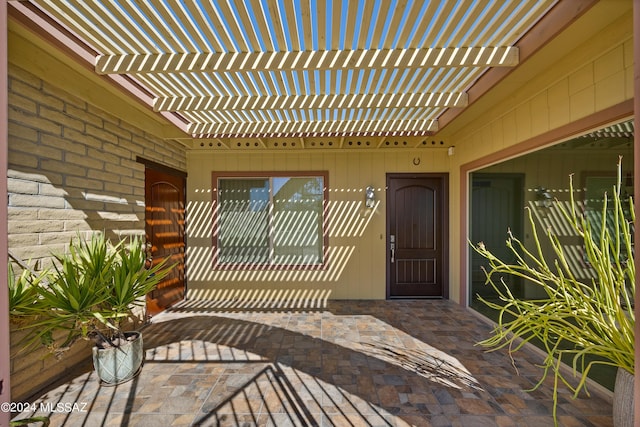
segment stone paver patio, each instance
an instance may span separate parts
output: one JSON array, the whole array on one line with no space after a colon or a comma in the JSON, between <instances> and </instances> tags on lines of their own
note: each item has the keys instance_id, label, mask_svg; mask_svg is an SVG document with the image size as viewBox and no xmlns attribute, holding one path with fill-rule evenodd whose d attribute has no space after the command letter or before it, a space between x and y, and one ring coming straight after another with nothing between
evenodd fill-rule
<instances>
[{"instance_id":1,"label":"stone paver patio","mask_svg":"<svg viewBox=\"0 0 640 427\"><path fill-rule=\"evenodd\" d=\"M537 381L542 370L535 365L543 359L534 351L523 351L516 361L517 373L505 352L487 352L474 344L489 333L490 327L472 312L449 301L437 300L400 301L329 301L324 308L292 308L264 303L246 307L208 302L186 302L155 317L144 330L146 360L142 372L132 381L116 386L101 386L90 366L83 366L75 377L69 378L36 398L33 403L44 410L37 415L51 414L51 426L457 426L553 426L551 382L534 392L527 392ZM568 390L562 389L558 411L560 426L612 426L611 403L608 398L595 395L574 399ZM59 403L66 403L58 413L49 411ZM15 418L22 418L33 413L22 413Z\"/></svg>"}]
</instances>

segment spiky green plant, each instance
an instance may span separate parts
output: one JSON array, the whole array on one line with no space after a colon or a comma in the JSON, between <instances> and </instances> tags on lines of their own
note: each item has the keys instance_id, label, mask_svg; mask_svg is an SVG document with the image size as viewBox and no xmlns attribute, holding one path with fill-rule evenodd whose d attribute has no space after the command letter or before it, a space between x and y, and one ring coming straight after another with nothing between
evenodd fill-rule
<instances>
[{"instance_id":1,"label":"spiky green plant","mask_svg":"<svg viewBox=\"0 0 640 427\"><path fill-rule=\"evenodd\" d=\"M20 275L16 275L11 262L8 262L8 276L9 306L9 313L13 321L20 322L26 318L30 317L35 313L39 311L39 296L37 288L43 283L47 283L50 277L50 271L45 269L39 272L35 272L25 268Z\"/></svg>"},{"instance_id":2,"label":"spiky green plant","mask_svg":"<svg viewBox=\"0 0 640 427\"><path fill-rule=\"evenodd\" d=\"M632 201L629 197L627 213L620 193L621 175L621 161L618 165L617 185L613 186L611 207L605 195L600 226L595 230L574 199L574 190L572 176L570 182L571 193L569 210L559 203L554 204L567 221L575 235L581 237L585 258L595 274L591 281L578 280L570 268L563 244L551 230L547 230L546 235L552 249L551 253L544 253L536 226L530 210L528 216L535 247L531 250L510 233L506 244L515 257L515 262L508 263L498 259L483 243L471 246L490 263L486 272L487 283L496 290L500 303L480 298L487 306L498 311L498 321L490 336L478 344L494 350L506 347L511 355L533 340L540 341L547 355L544 361L542 375L534 390L542 384L551 372L554 378L553 413L557 425L557 401L559 384L563 383L577 395L581 390L585 390L587 377L594 365L610 365L634 373L634 313L632 308L635 295L635 270L633 260L632 228L635 218ZM544 292L545 298L528 300L515 297L502 279L503 274L520 277ZM562 360L569 360L573 369L571 376L580 378L575 386L561 367ZM554 259L550 265L546 259Z\"/></svg>"},{"instance_id":3,"label":"spiky green plant","mask_svg":"<svg viewBox=\"0 0 640 427\"><path fill-rule=\"evenodd\" d=\"M66 252L55 256L54 272L48 286L36 286L40 300L41 320L35 324L34 335L59 355L73 344L77 339L86 338L92 339L98 343L105 341L114 345L116 337L123 338L122 320L129 318L134 308L144 304L144 296L154 288L171 270L171 266L167 267L165 260L148 269L145 268L144 242L137 236L113 245L103 234L97 233L86 240L79 237L71 241ZM61 345L56 345L53 338L56 331L66 331L66 338Z\"/></svg>"}]
</instances>

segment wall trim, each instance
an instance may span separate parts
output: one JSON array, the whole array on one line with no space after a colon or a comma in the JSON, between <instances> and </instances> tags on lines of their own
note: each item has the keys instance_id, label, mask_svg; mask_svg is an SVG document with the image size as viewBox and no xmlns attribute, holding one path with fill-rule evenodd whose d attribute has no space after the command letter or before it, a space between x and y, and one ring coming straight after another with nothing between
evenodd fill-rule
<instances>
[{"instance_id":1,"label":"wall trim","mask_svg":"<svg viewBox=\"0 0 640 427\"><path fill-rule=\"evenodd\" d=\"M10 371L10 337L8 292L4 291L7 287L8 231L8 208L6 203L8 191L7 182L8 158L8 56L7 3L3 1L0 5L0 86L0 130L0 159L5 159L0 161L0 174L3 178L0 182L0 198L3 202L0 206L0 260L0 281L3 290L0 294L0 402L7 403L11 401ZM8 427L11 416L10 411L0 411L0 425Z\"/></svg>"}]
</instances>

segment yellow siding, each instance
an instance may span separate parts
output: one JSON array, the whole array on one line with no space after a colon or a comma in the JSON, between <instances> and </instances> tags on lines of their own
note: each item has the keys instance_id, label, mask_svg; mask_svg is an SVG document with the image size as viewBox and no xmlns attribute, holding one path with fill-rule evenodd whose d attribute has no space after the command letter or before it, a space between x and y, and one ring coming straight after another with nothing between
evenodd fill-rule
<instances>
[{"instance_id":1,"label":"yellow siding","mask_svg":"<svg viewBox=\"0 0 640 427\"><path fill-rule=\"evenodd\" d=\"M565 32L511 74L493 90L470 107L438 136L456 146L456 154L452 159L450 182L452 235L451 242L451 298L458 300L460 282L467 279L460 276L460 241L457 237L460 221L460 200L467 196L460 194L460 166L495 153L633 98L632 1L614 0L598 3ZM536 160L537 165L526 165L527 173L534 170L555 182L564 183L572 169L566 159L574 158L575 154L569 152L568 157L555 156ZM607 164L609 171L614 166ZM599 155L591 153L596 159Z\"/></svg>"},{"instance_id":2,"label":"yellow siding","mask_svg":"<svg viewBox=\"0 0 640 427\"><path fill-rule=\"evenodd\" d=\"M449 159L445 148L427 148L422 150L313 152L253 153L214 153L203 151L192 151L188 157L189 170L188 189L188 226L189 298L236 298L268 299L278 296L340 299L385 299L385 185L387 172L448 172ZM279 270L233 271L217 271L212 269L212 250L211 219L212 205L211 182L213 171L307 171L326 170L329 174L329 236L328 267L323 271L283 271ZM364 189L370 184L376 189L376 197L379 202L374 210L364 207ZM413 164L414 158L421 159L418 167Z\"/></svg>"}]
</instances>

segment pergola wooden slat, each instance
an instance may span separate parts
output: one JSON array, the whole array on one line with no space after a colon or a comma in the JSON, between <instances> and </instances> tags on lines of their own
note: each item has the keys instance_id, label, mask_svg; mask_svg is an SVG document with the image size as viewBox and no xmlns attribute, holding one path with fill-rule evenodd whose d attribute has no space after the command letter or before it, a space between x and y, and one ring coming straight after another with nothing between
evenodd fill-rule
<instances>
[{"instance_id":1,"label":"pergola wooden slat","mask_svg":"<svg viewBox=\"0 0 640 427\"><path fill-rule=\"evenodd\" d=\"M507 69L519 66L520 52L516 42L556 4L558 0L517 0L501 2L431 0L427 1L396 0L393 7L371 1L325 0L282 2L278 0L179 0L123 2L56 0L29 0L53 19L57 20L96 51L95 69L98 74L125 76L153 93L153 110L174 114L186 123L185 129L195 137L235 135L320 135L325 134L426 135L437 131L439 118L448 111L457 111L469 106L467 91L482 75L495 68Z\"/></svg>"}]
</instances>

